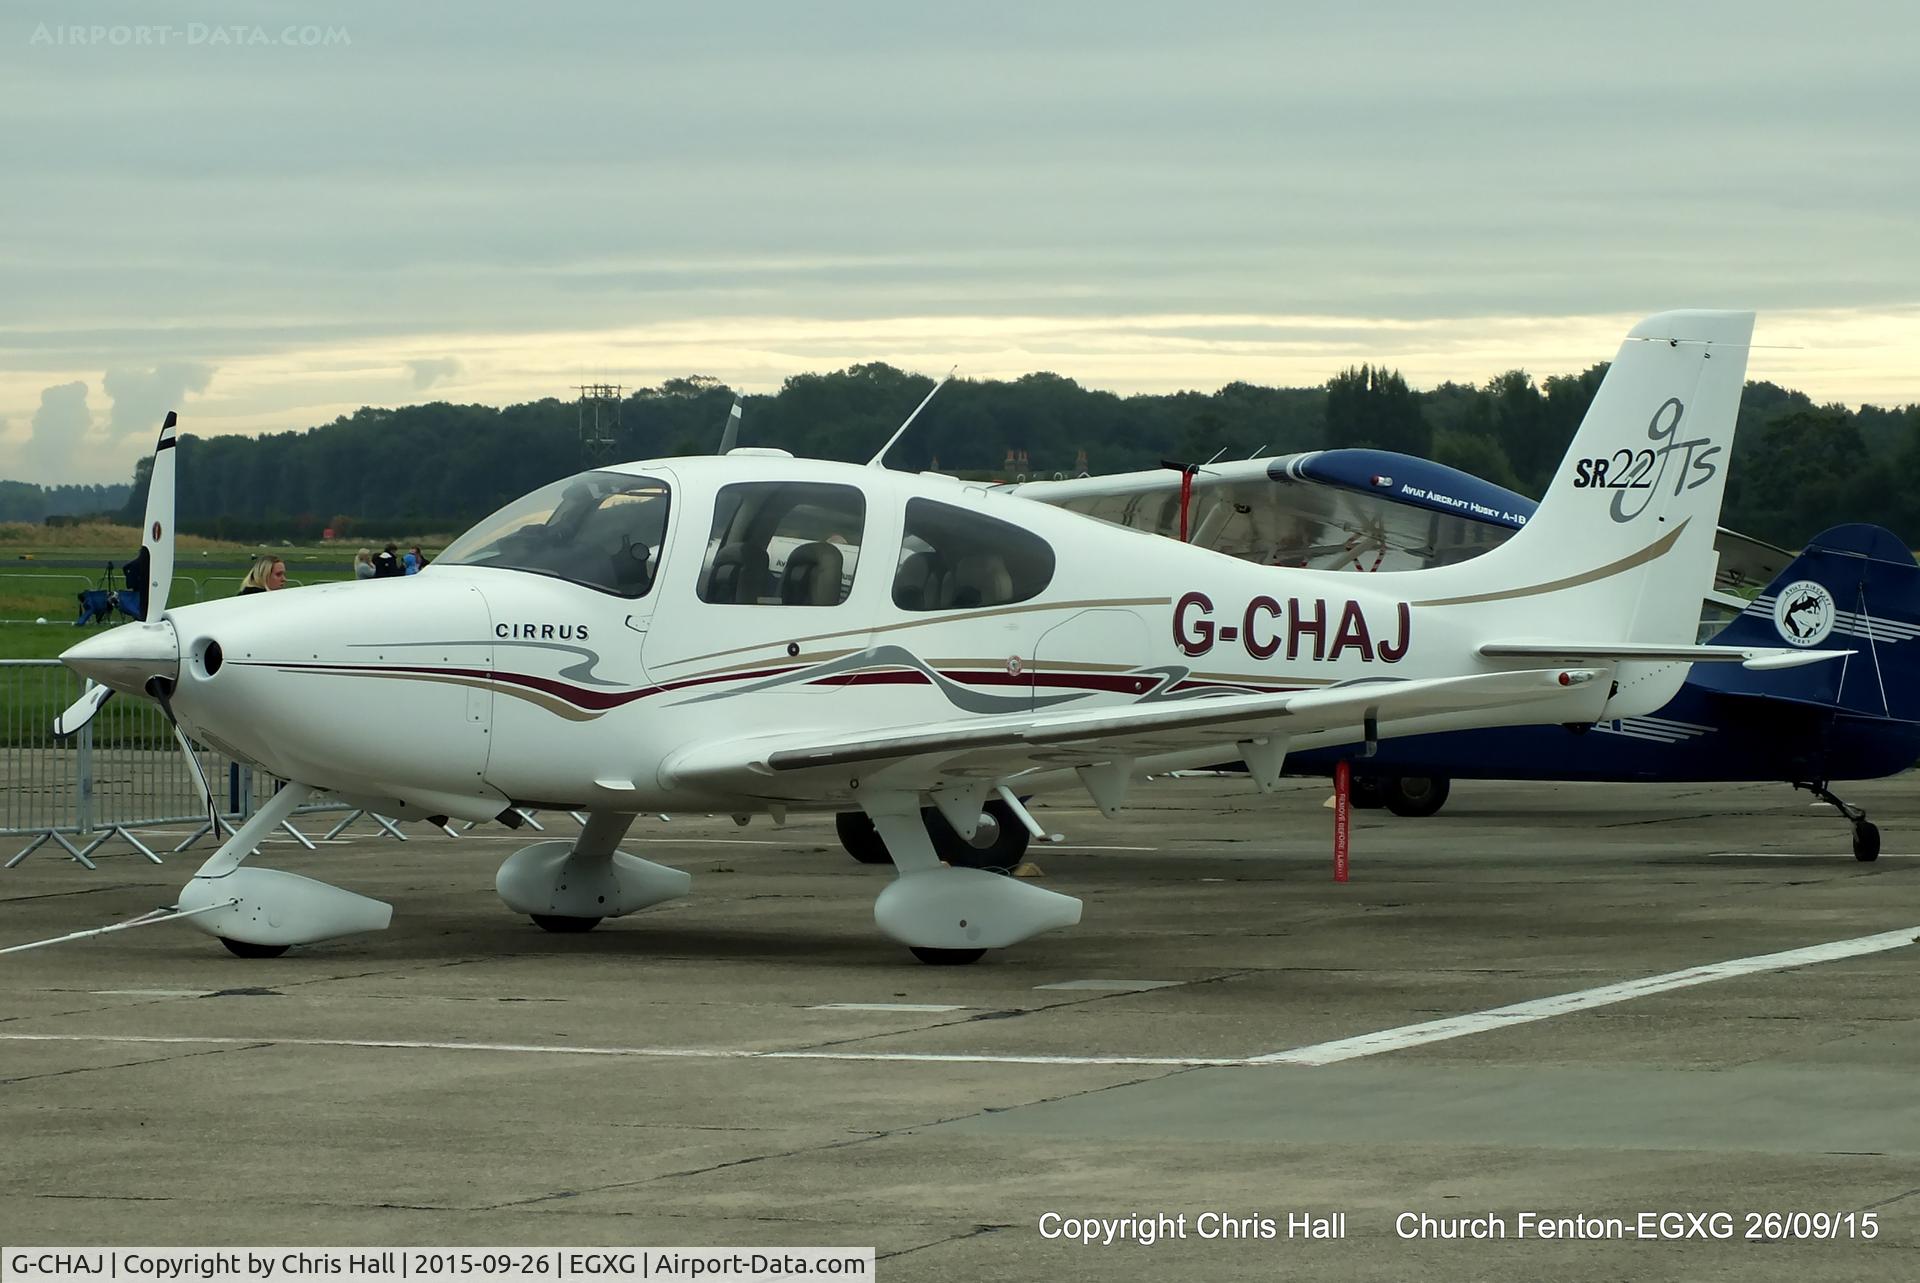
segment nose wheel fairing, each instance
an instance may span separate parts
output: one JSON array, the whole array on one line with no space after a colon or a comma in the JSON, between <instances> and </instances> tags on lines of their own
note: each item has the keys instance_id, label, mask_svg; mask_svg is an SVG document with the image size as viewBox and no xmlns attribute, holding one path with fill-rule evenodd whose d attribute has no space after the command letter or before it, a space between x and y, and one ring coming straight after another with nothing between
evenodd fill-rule
<instances>
[{"instance_id":1,"label":"nose wheel fairing","mask_svg":"<svg viewBox=\"0 0 1920 1283\"><path fill-rule=\"evenodd\" d=\"M178 897L175 909L190 925L222 940L238 956L271 957L291 946L386 928L391 920L391 905L319 881L284 871L241 866L258 844L312 794L307 786L293 782L276 794L223 843L199 869Z\"/></svg>"},{"instance_id":2,"label":"nose wheel fairing","mask_svg":"<svg viewBox=\"0 0 1920 1283\"><path fill-rule=\"evenodd\" d=\"M313 943L353 934L387 929L392 917L392 905L317 880L281 870L241 867L220 878L194 877L182 891L176 905L182 913L205 909L188 920L192 925L223 940L259 946L285 946Z\"/></svg>"}]
</instances>

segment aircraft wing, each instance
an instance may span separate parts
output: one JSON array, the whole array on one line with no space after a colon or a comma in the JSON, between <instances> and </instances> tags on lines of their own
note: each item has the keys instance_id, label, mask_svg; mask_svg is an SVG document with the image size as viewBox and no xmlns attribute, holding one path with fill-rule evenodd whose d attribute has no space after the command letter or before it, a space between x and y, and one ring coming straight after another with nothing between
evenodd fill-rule
<instances>
[{"instance_id":1,"label":"aircraft wing","mask_svg":"<svg viewBox=\"0 0 1920 1283\"><path fill-rule=\"evenodd\" d=\"M1220 760L1270 758L1270 779L1277 779L1287 741L1336 729L1358 738L1369 719L1387 736L1394 724L1443 715L1511 708L1561 695L1598 675L1592 670L1545 669L1402 681L1374 680L1310 690L1139 704L1080 711L1050 711L963 719L941 724L849 735L786 733L697 746L666 763L663 774L675 785L750 795L806 797L826 783L808 774L831 770L834 790L851 774L869 788L928 790L958 781L997 782L1037 769L1105 770L1121 789L1135 759L1207 749ZM1090 778L1096 802L1108 806Z\"/></svg>"}]
</instances>

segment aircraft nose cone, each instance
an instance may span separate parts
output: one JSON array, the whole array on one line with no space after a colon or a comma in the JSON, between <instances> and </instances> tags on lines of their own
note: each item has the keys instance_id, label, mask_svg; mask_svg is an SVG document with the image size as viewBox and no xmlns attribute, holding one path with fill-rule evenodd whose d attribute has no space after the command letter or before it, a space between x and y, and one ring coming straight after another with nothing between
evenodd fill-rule
<instances>
[{"instance_id":1,"label":"aircraft nose cone","mask_svg":"<svg viewBox=\"0 0 1920 1283\"><path fill-rule=\"evenodd\" d=\"M119 691L132 694L143 694L149 680L156 676L177 683L179 672L179 647L176 631L169 621L126 624L95 635L64 652L59 659L76 673Z\"/></svg>"}]
</instances>

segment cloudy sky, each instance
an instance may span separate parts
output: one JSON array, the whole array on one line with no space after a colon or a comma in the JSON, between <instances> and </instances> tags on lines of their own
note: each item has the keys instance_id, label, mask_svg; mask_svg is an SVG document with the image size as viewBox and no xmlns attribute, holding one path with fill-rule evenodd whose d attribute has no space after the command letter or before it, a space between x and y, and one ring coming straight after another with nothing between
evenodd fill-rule
<instances>
[{"instance_id":1,"label":"cloudy sky","mask_svg":"<svg viewBox=\"0 0 1920 1283\"><path fill-rule=\"evenodd\" d=\"M1544 377L1608 358L1632 319L1677 306L1739 306L1762 313L1749 373L1848 404L1920 402L1920 8L1890 3L1334 4L1092 3L425 3L13 0L0 29L0 479L125 481L166 407L199 434L306 428L358 407L441 399L509 404L600 378L635 385L695 372L766 392L792 374L870 360L986 378L1046 369L1119 391L1319 382L1351 362L1387 361L1419 387L1522 367Z\"/></svg>"}]
</instances>

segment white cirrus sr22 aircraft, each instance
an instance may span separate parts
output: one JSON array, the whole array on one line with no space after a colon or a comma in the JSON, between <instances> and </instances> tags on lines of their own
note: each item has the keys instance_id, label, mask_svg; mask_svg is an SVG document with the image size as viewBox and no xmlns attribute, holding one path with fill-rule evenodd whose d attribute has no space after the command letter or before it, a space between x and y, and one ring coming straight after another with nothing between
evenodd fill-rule
<instances>
[{"instance_id":1,"label":"white cirrus sr22 aircraft","mask_svg":"<svg viewBox=\"0 0 1920 1283\"><path fill-rule=\"evenodd\" d=\"M927 962L958 963L1080 920L1079 900L942 859L922 808L968 839L990 814L1038 833L1019 798L1071 786L1114 812L1136 775L1239 758L1271 790L1290 749L1367 738L1509 724L1580 723L1651 713L1675 694L1691 661L1804 664L1836 653L1694 646L1752 329L1751 313L1691 311L1657 315L1631 330L1534 519L1505 545L1468 563L1402 573L1347 573L1259 566L950 478L807 460L764 449L640 462L586 472L531 493L467 531L424 574L172 607L174 417L155 452L145 535L152 566L149 616L73 647L63 661L100 683L59 719L71 733L115 690L156 697L191 735L290 782L192 877L176 909L238 953L256 955L388 925L391 906L309 878L241 863L267 831L317 791L393 817L505 818L516 805L591 812L579 837L525 846L501 865L495 883L505 904L551 930L579 930L688 893L689 875L617 849L639 812L859 812L870 818L898 873L874 904L878 927Z\"/></svg>"}]
</instances>

